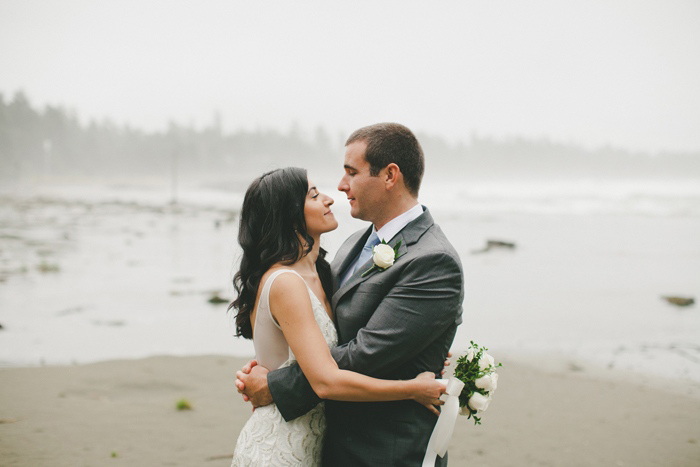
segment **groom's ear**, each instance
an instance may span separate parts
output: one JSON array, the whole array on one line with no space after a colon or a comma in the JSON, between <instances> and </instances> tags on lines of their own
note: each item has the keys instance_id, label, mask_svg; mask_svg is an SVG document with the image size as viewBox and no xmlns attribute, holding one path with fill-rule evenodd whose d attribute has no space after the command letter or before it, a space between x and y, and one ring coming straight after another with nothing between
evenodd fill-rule
<instances>
[{"instance_id":1,"label":"groom's ear","mask_svg":"<svg viewBox=\"0 0 700 467\"><path fill-rule=\"evenodd\" d=\"M390 163L390 164L386 166L384 173L384 178L385 188L388 190L392 189L402 179L402 175L400 169L398 165L394 163Z\"/></svg>"}]
</instances>

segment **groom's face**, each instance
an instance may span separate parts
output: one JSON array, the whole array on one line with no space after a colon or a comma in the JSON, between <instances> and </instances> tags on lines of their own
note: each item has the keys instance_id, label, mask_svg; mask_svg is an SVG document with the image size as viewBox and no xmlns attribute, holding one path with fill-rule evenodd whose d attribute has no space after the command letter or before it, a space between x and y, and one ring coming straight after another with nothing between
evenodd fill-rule
<instances>
[{"instance_id":1,"label":"groom's face","mask_svg":"<svg viewBox=\"0 0 700 467\"><path fill-rule=\"evenodd\" d=\"M344 164L345 173L338 186L339 191L344 192L349 200L351 208L351 215L355 218L375 222L375 218L382 208L382 203L385 202L386 192L382 178L383 170L376 176L370 176L370 166L365 157L367 144L362 141L357 141L347 145L346 150Z\"/></svg>"}]
</instances>

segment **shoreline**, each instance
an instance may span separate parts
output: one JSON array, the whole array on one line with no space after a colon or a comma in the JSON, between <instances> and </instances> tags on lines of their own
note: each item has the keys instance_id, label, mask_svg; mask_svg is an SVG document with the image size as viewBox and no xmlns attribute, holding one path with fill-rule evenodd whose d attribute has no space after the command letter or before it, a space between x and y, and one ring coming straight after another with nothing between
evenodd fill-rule
<instances>
[{"instance_id":1,"label":"shoreline","mask_svg":"<svg viewBox=\"0 0 700 467\"><path fill-rule=\"evenodd\" d=\"M210 355L185 357L152 357L143 359L110 361L79 365L0 369L0 459L8 466L128 465L229 466L237 435L251 412L233 388L234 374L247 358ZM561 371L546 365L536 369L507 356L502 360L498 390L488 411L483 414L481 426L472 426L472 421L459 416L449 450L450 465L569 465L692 466L700 462L700 399L695 392L678 394L683 382L674 381L666 391L643 380L619 373L620 378L601 378L605 373L586 367ZM192 406L192 410L176 411L176 403L185 398Z\"/></svg>"},{"instance_id":2,"label":"shoreline","mask_svg":"<svg viewBox=\"0 0 700 467\"><path fill-rule=\"evenodd\" d=\"M495 353L496 360L508 364L512 364L551 375L563 375L579 376L604 382L626 383L695 398L700 400L700 381L687 376L672 376L660 374L654 374L633 369L615 368L592 359L583 359L578 356L544 351L529 350L517 353L509 351ZM0 362L0 371L16 369L67 368L125 362L137 362L143 360L181 358L220 358L246 362L255 357L232 354L217 354L207 353L182 355L164 354L103 359L82 362L36 363L22 363ZM446 368L448 376L456 360L463 353L452 350L451 365Z\"/></svg>"}]
</instances>

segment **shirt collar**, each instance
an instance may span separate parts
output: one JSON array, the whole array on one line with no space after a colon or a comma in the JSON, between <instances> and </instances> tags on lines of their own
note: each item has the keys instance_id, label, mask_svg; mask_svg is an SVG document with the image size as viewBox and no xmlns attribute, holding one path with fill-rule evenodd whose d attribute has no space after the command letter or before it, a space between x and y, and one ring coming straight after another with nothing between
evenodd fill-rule
<instances>
[{"instance_id":1,"label":"shirt collar","mask_svg":"<svg viewBox=\"0 0 700 467\"><path fill-rule=\"evenodd\" d=\"M417 203L416 205L407 211L391 220L380 229L377 231L373 225L372 232L376 232L380 240L389 241L408 224L423 214L423 209L420 203Z\"/></svg>"}]
</instances>

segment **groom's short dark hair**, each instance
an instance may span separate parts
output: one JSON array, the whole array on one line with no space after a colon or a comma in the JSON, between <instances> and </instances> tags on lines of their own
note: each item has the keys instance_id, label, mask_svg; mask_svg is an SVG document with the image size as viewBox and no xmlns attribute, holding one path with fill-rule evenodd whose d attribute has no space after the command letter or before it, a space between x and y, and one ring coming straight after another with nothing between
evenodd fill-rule
<instances>
[{"instance_id":1,"label":"groom's short dark hair","mask_svg":"<svg viewBox=\"0 0 700 467\"><path fill-rule=\"evenodd\" d=\"M424 157L422 148L414 134L405 126L395 123L380 123L358 129L347 139L346 146L357 141L364 141L367 145L365 157L370 165L370 175L375 176L384 168L391 163L397 164L403 174L406 187L413 196L417 198L424 171Z\"/></svg>"}]
</instances>

